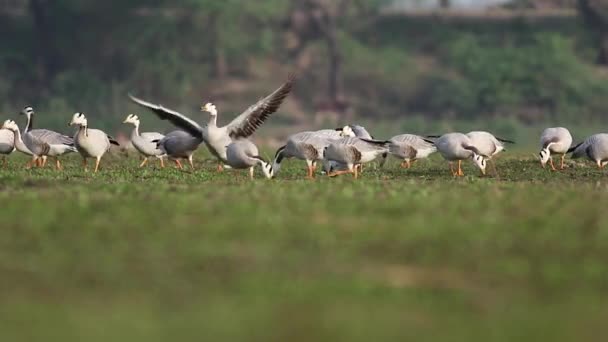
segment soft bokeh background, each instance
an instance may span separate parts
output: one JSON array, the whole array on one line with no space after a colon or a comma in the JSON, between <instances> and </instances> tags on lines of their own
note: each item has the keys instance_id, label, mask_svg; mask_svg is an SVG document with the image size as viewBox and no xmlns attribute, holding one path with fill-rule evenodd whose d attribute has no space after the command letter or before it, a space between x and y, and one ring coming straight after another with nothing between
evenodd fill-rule
<instances>
[{"instance_id":1,"label":"soft bokeh background","mask_svg":"<svg viewBox=\"0 0 608 342\"><path fill-rule=\"evenodd\" d=\"M39 112L38 125L64 130L64 123L74 111L83 111L93 118L91 124L115 132L128 130L119 124L128 112L140 113L147 129L168 129L168 125L129 103L126 94L130 92L196 116L201 103L211 100L219 104L223 122L241 112L250 103L275 88L291 70L299 72L300 80L295 92L257 137L259 141L277 139L297 130L359 122L368 125L379 137L405 131L434 134L449 130L486 128L526 143L535 143L539 128L548 124L570 125L579 137L599 128L606 120L608 41L608 5L605 1L589 0L283 0L248 1L228 0L141 0L119 1L73 0L0 0L0 100L1 117L13 117L24 105L33 105Z\"/></svg>"}]
</instances>

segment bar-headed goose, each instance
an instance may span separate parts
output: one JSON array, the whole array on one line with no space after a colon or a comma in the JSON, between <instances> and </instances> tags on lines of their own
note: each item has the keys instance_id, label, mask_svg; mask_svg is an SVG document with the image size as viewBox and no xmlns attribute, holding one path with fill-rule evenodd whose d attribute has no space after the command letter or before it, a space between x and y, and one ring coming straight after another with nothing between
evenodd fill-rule
<instances>
[{"instance_id":1,"label":"bar-headed goose","mask_svg":"<svg viewBox=\"0 0 608 342\"><path fill-rule=\"evenodd\" d=\"M358 178L358 167L362 164L370 162L388 151L388 141L380 141L363 139L356 137L346 137L336 140L332 140L328 146L324 149L324 162L327 164L334 164L327 175L331 177L347 173L352 173L355 178ZM336 167L339 170L331 170Z\"/></svg>"},{"instance_id":2,"label":"bar-headed goose","mask_svg":"<svg viewBox=\"0 0 608 342\"><path fill-rule=\"evenodd\" d=\"M241 138L246 138L252 135L260 125L262 125L271 114L277 111L283 101L291 91L295 79L294 75L290 75L287 81L272 93L251 106L225 126L217 127L217 120L218 112L216 106L211 103L205 104L200 110L209 112L210 116L209 122L203 127L193 120L178 112L145 101L129 95L132 101L153 111L157 116L163 120L168 120L180 128L192 135L199 143L204 142L210 151L219 160L218 171L222 171L222 164L227 164L226 155L226 148L233 140Z\"/></svg>"},{"instance_id":3,"label":"bar-headed goose","mask_svg":"<svg viewBox=\"0 0 608 342\"><path fill-rule=\"evenodd\" d=\"M239 139L231 142L226 149L226 157L227 165L235 169L249 169L250 178L253 179L255 166L260 165L265 176L265 177L269 179L273 177L273 172L272 165L263 159L259 154L258 147L250 141L246 139Z\"/></svg>"},{"instance_id":4,"label":"bar-headed goose","mask_svg":"<svg viewBox=\"0 0 608 342\"><path fill-rule=\"evenodd\" d=\"M45 129L33 129L33 125L35 113L33 107L27 106L21 112L21 114L26 116L27 120L26 126L23 130L22 136L26 145L30 146L30 150L34 152L40 153L42 149L33 145L48 144L50 148L45 154L39 155L38 161L40 166L45 166L46 164L47 156L54 157L57 169L62 169L59 157L61 155L72 152L76 152L76 148L74 146L73 138L51 130Z\"/></svg>"},{"instance_id":5,"label":"bar-headed goose","mask_svg":"<svg viewBox=\"0 0 608 342\"><path fill-rule=\"evenodd\" d=\"M481 173L485 175L486 163L485 156L481 154L479 150L474 146L470 138L464 134L460 133L448 133L439 137L434 143L441 155L449 162L450 170L453 176L464 176L461 166L462 160L468 159L472 159L475 165L480 169ZM455 171L453 164L454 161L458 161L458 167Z\"/></svg>"},{"instance_id":6,"label":"bar-headed goose","mask_svg":"<svg viewBox=\"0 0 608 342\"><path fill-rule=\"evenodd\" d=\"M473 131L466 134L469 138L471 142L479 151L481 155L487 156L487 160L491 163L496 173L496 168L492 157L497 154L501 152L506 150L505 145L507 143L512 144L516 143L514 141L501 138L497 137L490 133L485 131Z\"/></svg>"},{"instance_id":7,"label":"bar-headed goose","mask_svg":"<svg viewBox=\"0 0 608 342\"><path fill-rule=\"evenodd\" d=\"M389 139L389 152L395 157L402 160L401 167L406 168L411 168L411 163L419 159L427 158L431 154L437 151L437 149L434 144L420 136L413 134L400 134Z\"/></svg>"},{"instance_id":8,"label":"bar-headed goose","mask_svg":"<svg viewBox=\"0 0 608 342\"><path fill-rule=\"evenodd\" d=\"M3 125L2 128L8 129L14 132L15 140L15 146L17 150L25 154L32 156L32 160L28 163L28 167L35 166L42 167L42 157L48 153L51 147L46 143L41 141L36 138L31 136L24 140L15 121L11 120L6 120Z\"/></svg>"},{"instance_id":9,"label":"bar-headed goose","mask_svg":"<svg viewBox=\"0 0 608 342\"><path fill-rule=\"evenodd\" d=\"M282 161L286 158L295 158L306 161L307 167L307 178L314 178L317 165L318 162L323 160L324 149L328 146L333 139L339 139L345 136L354 137L354 132L347 126L349 128L342 128L334 130L329 129L325 129L317 131L309 131L296 133L288 137L287 143L276 151L273 165L273 169L275 174L279 171Z\"/></svg>"},{"instance_id":10,"label":"bar-headed goose","mask_svg":"<svg viewBox=\"0 0 608 342\"><path fill-rule=\"evenodd\" d=\"M162 139L152 141L156 143L158 148L174 162L179 169L184 169L179 159L186 159L193 170L194 170L193 155L202 142L197 138L182 130L175 130L165 135Z\"/></svg>"},{"instance_id":11,"label":"bar-headed goose","mask_svg":"<svg viewBox=\"0 0 608 342\"><path fill-rule=\"evenodd\" d=\"M158 147L158 141L164 138L163 134L156 132L147 132L139 133L140 121L137 115L129 114L123 122L124 123L132 124L134 127L130 137L131 142L135 148L137 150L145 157L139 167L143 167L147 162L149 157L154 157L158 158L162 167L164 167L164 158L166 154L160 149Z\"/></svg>"},{"instance_id":12,"label":"bar-headed goose","mask_svg":"<svg viewBox=\"0 0 608 342\"><path fill-rule=\"evenodd\" d=\"M70 121L69 126L78 126L78 130L75 134L74 139L75 144L78 151L81 155L83 159L83 166L86 172L87 170L87 158L95 158L96 160L94 172L98 171L101 158L110 148L112 144L119 146L118 142L101 130L88 128L88 121L83 113L75 113Z\"/></svg>"},{"instance_id":13,"label":"bar-headed goose","mask_svg":"<svg viewBox=\"0 0 608 342\"><path fill-rule=\"evenodd\" d=\"M564 169L564 159L566 154L571 146L573 140L569 130L563 127L556 127L552 128L548 128L543 131L540 138L541 150L539 154L541 165L543 169L548 161L552 170L556 171L551 154L556 154L561 155L560 169Z\"/></svg>"},{"instance_id":14,"label":"bar-headed goose","mask_svg":"<svg viewBox=\"0 0 608 342\"><path fill-rule=\"evenodd\" d=\"M596 134L589 137L583 142L569 149L568 153L572 152L572 158L574 159L578 158L585 157L592 161L594 161L599 168L604 168L605 165L608 164L608 134L604 133Z\"/></svg>"},{"instance_id":15,"label":"bar-headed goose","mask_svg":"<svg viewBox=\"0 0 608 342\"><path fill-rule=\"evenodd\" d=\"M3 156L3 165L6 166L7 164L7 156L11 154L15 149L15 134L12 130L5 128L0 128L0 152Z\"/></svg>"}]
</instances>

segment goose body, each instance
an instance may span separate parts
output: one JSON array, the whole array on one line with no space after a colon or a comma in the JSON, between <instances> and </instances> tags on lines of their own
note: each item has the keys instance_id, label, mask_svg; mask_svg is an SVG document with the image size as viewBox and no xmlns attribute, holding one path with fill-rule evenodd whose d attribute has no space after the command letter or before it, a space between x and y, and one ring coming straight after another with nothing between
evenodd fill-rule
<instances>
[{"instance_id":1,"label":"goose body","mask_svg":"<svg viewBox=\"0 0 608 342\"><path fill-rule=\"evenodd\" d=\"M306 161L307 165L307 178L314 178L316 167L318 162L323 160L324 150L330 143L333 140L342 138L344 136L354 136L353 131L341 129L326 129L315 131L310 131L300 132L289 136L285 145L279 148L275 154L273 165L273 171L276 174L280 168L282 161L287 158L295 158Z\"/></svg>"},{"instance_id":2,"label":"goose body","mask_svg":"<svg viewBox=\"0 0 608 342\"><path fill-rule=\"evenodd\" d=\"M147 162L149 157L157 157L161 163L161 167L164 167L164 163L163 159L166 154L158 146L158 141L162 140L165 136L163 134L156 132L146 132L140 133L139 130L140 123L139 119L136 115L130 114L122 123L131 123L134 127L131 133L130 138L131 142L137 151L144 156L144 159L140 165L142 168Z\"/></svg>"},{"instance_id":3,"label":"goose body","mask_svg":"<svg viewBox=\"0 0 608 342\"><path fill-rule=\"evenodd\" d=\"M60 156L67 153L76 152L73 139L70 137L54 131L46 129L34 129L33 126L34 117L35 113L32 107L26 107L20 112L27 117L27 123L22 136L24 142L35 157L41 158L43 167L46 163L47 156L54 157L56 160L56 165L57 169L61 169L61 164L58 158Z\"/></svg>"},{"instance_id":4,"label":"goose body","mask_svg":"<svg viewBox=\"0 0 608 342\"><path fill-rule=\"evenodd\" d=\"M460 133L448 133L439 137L435 142L436 149L442 156L442 157L449 162L451 171L454 176L463 176L461 165L462 160L472 159L476 166L480 169L483 174L485 174L486 163L484 157L480 152L473 144L472 140L467 135ZM453 164L454 160L458 162L458 169L454 171Z\"/></svg>"},{"instance_id":5,"label":"goose body","mask_svg":"<svg viewBox=\"0 0 608 342\"><path fill-rule=\"evenodd\" d=\"M582 143L574 147L572 151L572 157L573 159L585 157L592 161L594 161L599 168L603 168L608 162L608 134L604 133L596 134L589 137Z\"/></svg>"},{"instance_id":6,"label":"goose body","mask_svg":"<svg viewBox=\"0 0 608 342\"><path fill-rule=\"evenodd\" d=\"M104 132L98 129L92 129L88 128L88 122L83 113L75 113L69 125L75 125L79 127L74 137L75 146L83 159L83 165L86 171L88 158L96 158L96 163L94 172L98 172L100 161L104 154L110 150L111 144L119 145L117 142Z\"/></svg>"},{"instance_id":7,"label":"goose body","mask_svg":"<svg viewBox=\"0 0 608 342\"><path fill-rule=\"evenodd\" d=\"M9 129L3 128L0 131L0 152L3 156L3 162L5 166L7 162L7 156L11 154L15 149L15 133Z\"/></svg>"},{"instance_id":8,"label":"goose body","mask_svg":"<svg viewBox=\"0 0 608 342\"><path fill-rule=\"evenodd\" d=\"M564 158L566 154L571 146L573 139L568 129L562 127L546 128L541 134L540 140L541 150L539 154L541 165L543 169L548 161L552 169L556 171L551 154L556 154L561 156L561 161L560 168L564 169Z\"/></svg>"},{"instance_id":9,"label":"goose body","mask_svg":"<svg viewBox=\"0 0 608 342\"><path fill-rule=\"evenodd\" d=\"M403 161L401 165L402 167L407 168L411 167L411 162L420 159L426 158L431 154L437 151L437 149L434 144L428 141L424 140L424 138L420 136L412 134L401 134L391 138L389 141L389 152L395 157Z\"/></svg>"},{"instance_id":10,"label":"goose body","mask_svg":"<svg viewBox=\"0 0 608 342\"><path fill-rule=\"evenodd\" d=\"M15 148L19 151L27 155L32 156L32 160L28 162L28 166L36 165L38 166L42 166L41 161L43 156L44 156L48 153L50 149L49 145L43 142L38 140L32 136L23 137L15 121L11 120L6 120L1 128L10 130L13 132L15 140Z\"/></svg>"},{"instance_id":11,"label":"goose body","mask_svg":"<svg viewBox=\"0 0 608 342\"><path fill-rule=\"evenodd\" d=\"M266 178L272 178L273 174L272 170L272 166L261 157L260 158L258 147L250 141L246 139L240 139L232 142L226 147L226 157L227 165L235 169L249 169L250 177L253 180L254 169L256 165L260 165Z\"/></svg>"},{"instance_id":12,"label":"goose body","mask_svg":"<svg viewBox=\"0 0 608 342\"><path fill-rule=\"evenodd\" d=\"M500 138L498 138L492 134L488 132L484 131L473 131L466 134L469 138L472 144L478 149L481 154L490 158L495 155L505 150L505 143L513 143L512 141Z\"/></svg>"},{"instance_id":13,"label":"goose body","mask_svg":"<svg viewBox=\"0 0 608 342\"><path fill-rule=\"evenodd\" d=\"M218 113L215 105L208 103L200 109L210 113L210 119L206 126L201 126L193 120L180 113L162 106L153 104L129 95L132 101L153 111L157 116L163 120L169 120L175 125L187 132L195 139L189 142L197 141L200 145L203 141L212 154L217 158L219 163L218 170L221 170L221 164L227 164L226 148L234 140L242 138L247 138L253 134L259 126L263 124L267 118L279 108L285 98L291 91L295 78L291 75L288 80L271 94L251 106L228 124L221 127L217 126L217 119Z\"/></svg>"},{"instance_id":14,"label":"goose body","mask_svg":"<svg viewBox=\"0 0 608 342\"><path fill-rule=\"evenodd\" d=\"M345 137L340 139L331 141L324 151L324 163L334 163L339 170L331 172L327 175L333 176L345 173L352 173L356 179L358 177L357 166L366 163L370 162L387 152L388 150L386 141L379 141L357 138L359 137Z\"/></svg>"}]
</instances>

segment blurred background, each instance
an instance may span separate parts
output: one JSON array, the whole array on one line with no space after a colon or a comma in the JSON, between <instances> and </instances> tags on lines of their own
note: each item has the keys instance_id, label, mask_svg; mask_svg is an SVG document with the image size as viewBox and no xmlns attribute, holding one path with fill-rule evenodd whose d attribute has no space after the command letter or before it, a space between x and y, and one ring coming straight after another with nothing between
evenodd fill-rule
<instances>
[{"instance_id":1,"label":"blurred background","mask_svg":"<svg viewBox=\"0 0 608 342\"><path fill-rule=\"evenodd\" d=\"M128 102L128 92L196 116L202 102L213 101L219 105L221 121L225 123L253 102L278 86L292 70L301 75L296 91L257 137L280 137L297 130L360 122L383 135L403 131L429 133L472 128L486 128L512 138L528 137L526 128L555 124L579 127L581 132L597 130L606 120L605 107L608 91L608 2L599 0L266 0L262 1L214 0L0 0L0 100L2 118L14 117L24 105L33 105L39 113L37 126L63 129L72 112L83 111L91 117L92 125L116 132L129 130L119 124L127 113L134 112L144 119L144 129L165 129L170 126Z\"/></svg>"}]
</instances>

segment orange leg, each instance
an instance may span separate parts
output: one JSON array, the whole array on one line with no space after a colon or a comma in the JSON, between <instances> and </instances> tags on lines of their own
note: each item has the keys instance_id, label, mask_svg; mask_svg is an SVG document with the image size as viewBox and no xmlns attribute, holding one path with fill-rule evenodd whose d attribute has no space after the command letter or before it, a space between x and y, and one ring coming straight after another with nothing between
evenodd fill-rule
<instances>
[{"instance_id":1,"label":"orange leg","mask_svg":"<svg viewBox=\"0 0 608 342\"><path fill-rule=\"evenodd\" d=\"M549 160L549 163L551 167L552 171L556 171L557 170L554 165L552 156Z\"/></svg>"},{"instance_id":2,"label":"orange leg","mask_svg":"<svg viewBox=\"0 0 608 342\"><path fill-rule=\"evenodd\" d=\"M62 170L62 166L59 159L57 157L56 160L56 169L58 170Z\"/></svg>"},{"instance_id":3,"label":"orange leg","mask_svg":"<svg viewBox=\"0 0 608 342\"><path fill-rule=\"evenodd\" d=\"M146 165L148 161L148 157L145 157L141 164L139 166L140 168Z\"/></svg>"},{"instance_id":4,"label":"orange leg","mask_svg":"<svg viewBox=\"0 0 608 342\"><path fill-rule=\"evenodd\" d=\"M358 179L358 170L357 166L360 166L361 168L361 164L357 165L355 165L352 172L354 177L354 179Z\"/></svg>"},{"instance_id":5,"label":"orange leg","mask_svg":"<svg viewBox=\"0 0 608 342\"><path fill-rule=\"evenodd\" d=\"M342 170L338 171L334 171L328 174L329 177L334 177L340 175L351 173L352 173L352 171L346 170Z\"/></svg>"},{"instance_id":6,"label":"orange leg","mask_svg":"<svg viewBox=\"0 0 608 342\"><path fill-rule=\"evenodd\" d=\"M562 154L561 159L560 168L562 171L565 167L564 160L565 158L565 154Z\"/></svg>"},{"instance_id":7,"label":"orange leg","mask_svg":"<svg viewBox=\"0 0 608 342\"><path fill-rule=\"evenodd\" d=\"M456 177L457 176L457 172L454 169L454 167L453 162L450 161L449 163L450 171L453 177Z\"/></svg>"},{"instance_id":8,"label":"orange leg","mask_svg":"<svg viewBox=\"0 0 608 342\"><path fill-rule=\"evenodd\" d=\"M83 158L83 167L85 172L88 171L87 168L87 159L85 158Z\"/></svg>"},{"instance_id":9,"label":"orange leg","mask_svg":"<svg viewBox=\"0 0 608 342\"><path fill-rule=\"evenodd\" d=\"M165 167L164 162L164 158L159 158L160 162L161 168L164 168Z\"/></svg>"},{"instance_id":10,"label":"orange leg","mask_svg":"<svg viewBox=\"0 0 608 342\"><path fill-rule=\"evenodd\" d=\"M181 170L182 168L183 170L183 167L180 161L178 160L180 159L175 159L174 161L176 164L177 168Z\"/></svg>"},{"instance_id":11,"label":"orange leg","mask_svg":"<svg viewBox=\"0 0 608 342\"><path fill-rule=\"evenodd\" d=\"M218 163L217 168L217 172L223 172L224 169L222 164L220 163L222 162Z\"/></svg>"},{"instance_id":12,"label":"orange leg","mask_svg":"<svg viewBox=\"0 0 608 342\"><path fill-rule=\"evenodd\" d=\"M97 173L98 171L101 158L102 157L97 157L96 160L95 166L94 173Z\"/></svg>"},{"instance_id":13,"label":"orange leg","mask_svg":"<svg viewBox=\"0 0 608 342\"><path fill-rule=\"evenodd\" d=\"M464 174L461 167L462 162L460 159L458 162L458 168L457 175L460 176L464 176Z\"/></svg>"},{"instance_id":14,"label":"orange leg","mask_svg":"<svg viewBox=\"0 0 608 342\"><path fill-rule=\"evenodd\" d=\"M193 171L195 168L193 162L193 157L191 154L188 158L188 161L191 168Z\"/></svg>"}]
</instances>

